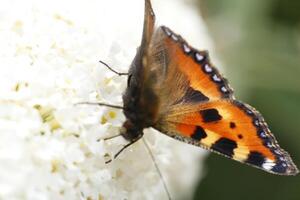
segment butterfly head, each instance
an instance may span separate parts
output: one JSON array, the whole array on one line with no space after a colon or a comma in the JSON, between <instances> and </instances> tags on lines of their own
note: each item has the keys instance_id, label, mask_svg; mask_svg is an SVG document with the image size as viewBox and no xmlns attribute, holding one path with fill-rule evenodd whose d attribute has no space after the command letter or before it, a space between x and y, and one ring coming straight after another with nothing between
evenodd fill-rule
<instances>
[{"instance_id":1,"label":"butterfly head","mask_svg":"<svg viewBox=\"0 0 300 200\"><path fill-rule=\"evenodd\" d=\"M131 141L136 140L136 139L141 137L143 134L143 128L141 128L137 126L133 123L132 124L131 120L127 119L123 124L123 128L121 129L121 133L123 137L127 140Z\"/></svg>"}]
</instances>

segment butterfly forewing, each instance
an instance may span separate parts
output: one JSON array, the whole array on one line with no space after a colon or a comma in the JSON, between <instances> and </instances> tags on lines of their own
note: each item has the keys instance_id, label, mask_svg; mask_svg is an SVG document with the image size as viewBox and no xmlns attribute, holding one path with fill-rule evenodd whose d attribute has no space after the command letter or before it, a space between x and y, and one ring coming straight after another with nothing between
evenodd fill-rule
<instances>
[{"instance_id":1,"label":"butterfly forewing","mask_svg":"<svg viewBox=\"0 0 300 200\"><path fill-rule=\"evenodd\" d=\"M169 68L175 68L179 74L183 74L182 75L188 83L190 90L194 90L198 93L200 93L204 96L209 100L214 100L222 98L233 98L233 94L232 90L228 84L227 80L223 78L216 68L210 63L207 51L199 51L193 48L180 36L176 34L167 27L160 27L154 36L159 38L157 43L162 47L154 49L163 49L164 53L163 57L167 70L172 70ZM155 42L155 38L153 39Z\"/></svg>"},{"instance_id":2,"label":"butterfly forewing","mask_svg":"<svg viewBox=\"0 0 300 200\"><path fill-rule=\"evenodd\" d=\"M238 161L246 163L270 172L289 175L295 174L297 170L290 157L285 151L281 149L259 113L249 106L235 100L221 100L217 101L211 101L203 104L193 105L180 105L174 106L167 116L166 115L156 128L169 135L175 138L213 151Z\"/></svg>"}]
</instances>

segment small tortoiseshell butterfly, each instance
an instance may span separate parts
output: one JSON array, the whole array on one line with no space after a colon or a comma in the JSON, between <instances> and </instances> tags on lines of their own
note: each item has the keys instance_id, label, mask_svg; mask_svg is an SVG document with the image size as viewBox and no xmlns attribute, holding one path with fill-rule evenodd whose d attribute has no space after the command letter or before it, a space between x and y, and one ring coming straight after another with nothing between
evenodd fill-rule
<instances>
[{"instance_id":1,"label":"small tortoiseshell butterfly","mask_svg":"<svg viewBox=\"0 0 300 200\"><path fill-rule=\"evenodd\" d=\"M181 141L204 148L238 161L261 169L271 173L286 175L296 175L298 170L287 152L281 149L260 113L248 105L236 100L228 82L210 62L207 51L199 51L190 46L183 38L164 26L154 28L155 16L151 6L150 0L145 0L145 13L143 33L141 44L128 72L128 85L123 97L123 109L126 119L123 125L124 129L121 134L126 139L130 141L129 145L139 140L143 135L143 128L152 127L169 136Z\"/></svg>"}]
</instances>

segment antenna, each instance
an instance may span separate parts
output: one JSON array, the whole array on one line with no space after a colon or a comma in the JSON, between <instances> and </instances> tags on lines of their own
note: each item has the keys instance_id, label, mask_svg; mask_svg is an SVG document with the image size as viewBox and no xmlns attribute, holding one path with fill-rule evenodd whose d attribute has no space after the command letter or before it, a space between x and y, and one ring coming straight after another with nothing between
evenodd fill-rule
<instances>
[{"instance_id":1,"label":"antenna","mask_svg":"<svg viewBox=\"0 0 300 200\"><path fill-rule=\"evenodd\" d=\"M138 138L129 142L129 143L123 146L113 157L113 160L114 158L115 159L127 148L139 140L142 136ZM104 163L107 164L113 161L112 160L112 159L110 159ZM114 137L116 137L119 136L118 134L117 136ZM107 138L110 139L111 139L111 138ZM123 134L119 134L121 135ZM112 139L113 138L114 138L113 136Z\"/></svg>"},{"instance_id":2,"label":"antenna","mask_svg":"<svg viewBox=\"0 0 300 200\"><path fill-rule=\"evenodd\" d=\"M126 76L130 74L128 73L122 73L118 72L112 68L106 63L100 60L99 62L109 69L111 71L120 76L125 75L126 75Z\"/></svg>"},{"instance_id":3,"label":"antenna","mask_svg":"<svg viewBox=\"0 0 300 200\"><path fill-rule=\"evenodd\" d=\"M105 103L95 102L80 102L75 104L76 105L81 105L83 104L88 105L92 105L103 106L119 109L123 109L123 107L118 105L114 105Z\"/></svg>"}]
</instances>

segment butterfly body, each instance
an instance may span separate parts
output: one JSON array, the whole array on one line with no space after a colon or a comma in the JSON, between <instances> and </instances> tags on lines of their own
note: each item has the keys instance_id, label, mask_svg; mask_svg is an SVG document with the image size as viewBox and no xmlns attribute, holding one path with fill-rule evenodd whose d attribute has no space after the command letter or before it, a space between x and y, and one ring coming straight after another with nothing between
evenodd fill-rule
<instances>
[{"instance_id":1,"label":"butterfly body","mask_svg":"<svg viewBox=\"0 0 300 200\"><path fill-rule=\"evenodd\" d=\"M130 141L136 141L143 136L143 128L152 127L171 137L212 151L232 159L261 169L271 173L286 175L297 175L298 170L287 152L280 148L277 142L260 113L250 106L234 99L233 91L227 81L211 63L207 52L197 50L190 46L183 38L164 26L154 28L155 17L149 0L145 0L145 15L142 42L130 67L127 88L123 96L123 109L126 119L123 125L124 129L123 136Z\"/></svg>"},{"instance_id":2,"label":"butterfly body","mask_svg":"<svg viewBox=\"0 0 300 200\"><path fill-rule=\"evenodd\" d=\"M127 85L127 89L123 95L123 101L124 105L123 107L123 111L127 119L123 125L126 131L123 135L125 138L131 141L135 140L143 135L143 129L153 126L156 117L158 104L158 98L154 91L148 88L143 85L143 66L141 57L143 49L144 48L140 47L135 58L132 63L128 74L129 74Z\"/></svg>"}]
</instances>

